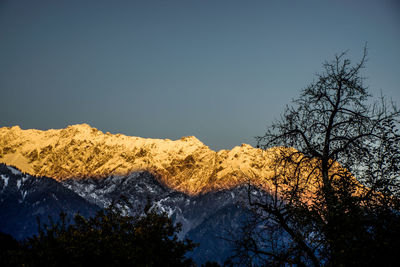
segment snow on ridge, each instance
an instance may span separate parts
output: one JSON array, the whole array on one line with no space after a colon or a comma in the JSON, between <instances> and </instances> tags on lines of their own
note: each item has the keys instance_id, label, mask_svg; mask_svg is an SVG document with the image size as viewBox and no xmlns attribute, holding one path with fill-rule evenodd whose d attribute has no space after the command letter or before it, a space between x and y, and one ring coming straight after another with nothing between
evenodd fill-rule
<instances>
[{"instance_id":1,"label":"snow on ridge","mask_svg":"<svg viewBox=\"0 0 400 267\"><path fill-rule=\"evenodd\" d=\"M9 177L3 176L5 175L0 175L0 176L2 179L4 183L3 189L8 186Z\"/></svg>"},{"instance_id":2,"label":"snow on ridge","mask_svg":"<svg viewBox=\"0 0 400 267\"><path fill-rule=\"evenodd\" d=\"M15 175L21 175L22 174L21 171L20 171L17 169L11 166L7 166L8 169Z\"/></svg>"}]
</instances>

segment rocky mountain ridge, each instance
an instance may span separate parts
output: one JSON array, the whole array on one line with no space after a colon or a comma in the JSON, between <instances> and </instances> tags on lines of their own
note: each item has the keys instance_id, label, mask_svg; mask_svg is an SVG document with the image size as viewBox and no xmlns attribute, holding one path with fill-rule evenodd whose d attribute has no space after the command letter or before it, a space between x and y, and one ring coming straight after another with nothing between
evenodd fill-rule
<instances>
[{"instance_id":1,"label":"rocky mountain ridge","mask_svg":"<svg viewBox=\"0 0 400 267\"><path fill-rule=\"evenodd\" d=\"M194 136L184 137L179 140L140 138L117 134L104 133L86 124L71 125L64 129L52 129L45 131L32 129L24 130L17 126L0 128L0 163L15 166L23 171L36 176L45 176L52 177L60 181L72 178L101 177L107 177L111 175L119 175L124 176L137 171L148 171L157 177L164 184L172 189L192 195L232 188L250 182L267 188L274 173L269 164L276 149L265 150L254 148L247 144L243 144L230 150L213 151Z\"/></svg>"}]
</instances>

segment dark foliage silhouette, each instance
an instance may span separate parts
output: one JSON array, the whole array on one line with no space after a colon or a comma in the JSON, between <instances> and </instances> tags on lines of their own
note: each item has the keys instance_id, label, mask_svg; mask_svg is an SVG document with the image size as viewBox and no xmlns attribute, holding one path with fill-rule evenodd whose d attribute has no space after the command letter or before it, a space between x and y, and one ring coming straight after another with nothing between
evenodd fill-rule
<instances>
[{"instance_id":1,"label":"dark foliage silhouette","mask_svg":"<svg viewBox=\"0 0 400 267\"><path fill-rule=\"evenodd\" d=\"M253 199L249 191L249 199L254 215L242 229L235 242L236 262L243 264L263 264L272 265L295 264L301 266L377 266L383 263L395 265L396 254L400 247L400 155L399 112L393 103L389 103L383 96L373 103L360 73L365 66L367 53L365 48L364 53L359 63L353 65L344 52L336 56L333 61L324 63L322 73L317 75L317 79L303 90L299 98L287 107L281 118L270 127L264 136L258 137L258 146L264 149L272 147L281 147L274 160L275 174L270 192L263 201Z\"/></svg>"},{"instance_id":2,"label":"dark foliage silhouette","mask_svg":"<svg viewBox=\"0 0 400 267\"><path fill-rule=\"evenodd\" d=\"M180 230L180 225L174 225L169 217L165 214L159 213L146 207L143 214L133 216L123 215L120 208L113 204L105 210L101 210L93 217L88 219L76 214L72 223L68 223L66 214L62 213L58 222L50 225L39 226L39 234L18 243L10 237L1 237L7 249L2 251L5 257L2 257L3 266L13 265L36 266L192 266L193 262L184 255L193 249L196 245L189 240L178 240L177 234ZM14 245L9 247L8 243Z\"/></svg>"}]
</instances>

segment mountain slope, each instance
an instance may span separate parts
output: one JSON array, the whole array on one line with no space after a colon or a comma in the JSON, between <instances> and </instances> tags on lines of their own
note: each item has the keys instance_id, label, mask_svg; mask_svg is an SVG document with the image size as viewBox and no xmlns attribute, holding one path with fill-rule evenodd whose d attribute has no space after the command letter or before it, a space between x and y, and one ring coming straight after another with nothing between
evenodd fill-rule
<instances>
[{"instance_id":1,"label":"mountain slope","mask_svg":"<svg viewBox=\"0 0 400 267\"><path fill-rule=\"evenodd\" d=\"M66 188L58 182L53 179L44 177L34 177L28 174L23 173L12 167L0 163L0 231L13 235L15 238L20 239L30 236L38 231L37 217L41 219L41 223L49 223L48 218L50 215L55 220L59 217L59 213L62 211L70 215L77 213L87 216L93 215L100 207L87 201L72 191Z\"/></svg>"},{"instance_id":2,"label":"mountain slope","mask_svg":"<svg viewBox=\"0 0 400 267\"><path fill-rule=\"evenodd\" d=\"M254 148L245 144L229 150L214 151L193 136L185 137L175 141L167 139L149 139L137 137L131 137L119 134L104 133L86 124L70 126L64 129L43 131L37 130L23 130L17 126L0 128L0 162L17 167L23 171L33 175L53 177L59 180L65 180L70 178L105 177L112 175L125 175L137 171L148 171L157 176L162 183L173 189L193 195L201 193L230 188L246 183L249 179L256 184L264 183L263 187L268 187L269 179L273 174L269 164L276 149L264 150Z\"/></svg>"},{"instance_id":3,"label":"mountain slope","mask_svg":"<svg viewBox=\"0 0 400 267\"><path fill-rule=\"evenodd\" d=\"M124 176L112 176L104 178L68 179L61 183L87 200L105 208L113 200L118 200L122 195L131 204L120 208L128 212L134 213L150 201L152 209L167 213L174 223L182 223L182 231L177 235L181 238L189 238L200 245L191 255L199 265L209 260L217 261L222 264L227 257L231 255L231 243L222 238L231 239L230 233L237 232L247 213L248 193L246 185L228 190L222 190L193 196L173 190L159 183L155 177L147 172L139 172ZM265 197L264 192L253 187L251 191L253 198Z\"/></svg>"}]
</instances>

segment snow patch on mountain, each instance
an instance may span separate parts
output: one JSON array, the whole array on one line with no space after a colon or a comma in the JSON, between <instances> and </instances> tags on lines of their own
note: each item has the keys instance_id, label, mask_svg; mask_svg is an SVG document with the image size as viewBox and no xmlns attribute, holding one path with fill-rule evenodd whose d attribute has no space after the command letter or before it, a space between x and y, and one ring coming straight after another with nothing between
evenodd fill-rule
<instances>
[{"instance_id":1,"label":"snow patch on mountain","mask_svg":"<svg viewBox=\"0 0 400 267\"><path fill-rule=\"evenodd\" d=\"M21 175L22 174L21 171L20 171L17 169L11 166L7 166L8 169L15 175Z\"/></svg>"},{"instance_id":2,"label":"snow patch on mountain","mask_svg":"<svg viewBox=\"0 0 400 267\"><path fill-rule=\"evenodd\" d=\"M8 186L8 182L9 178L4 176L5 175L2 175L0 176L3 181L3 189Z\"/></svg>"}]
</instances>

